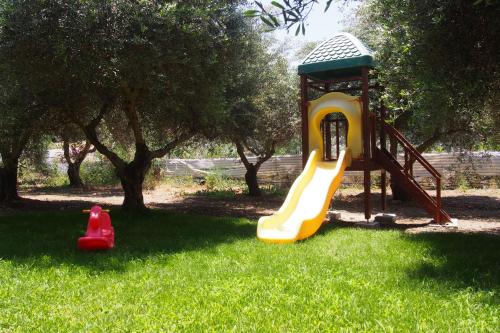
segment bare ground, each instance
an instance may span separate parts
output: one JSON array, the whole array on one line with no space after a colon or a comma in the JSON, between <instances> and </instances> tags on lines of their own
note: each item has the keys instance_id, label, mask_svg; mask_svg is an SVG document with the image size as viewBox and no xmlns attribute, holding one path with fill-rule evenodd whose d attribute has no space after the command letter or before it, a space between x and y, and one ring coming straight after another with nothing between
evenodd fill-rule
<instances>
[{"instance_id":1,"label":"bare ground","mask_svg":"<svg viewBox=\"0 0 500 333\"><path fill-rule=\"evenodd\" d=\"M480 232L500 235L500 189L472 189L464 192L456 190L442 190L443 207L452 217L459 219L458 228L433 227L429 225L432 217L413 203L404 203L391 200L389 194L387 213L393 213L397 215L397 223L391 227L404 229L408 232ZM259 198L252 198L242 194L229 195L207 195L202 185L170 185L160 187L153 191L147 191L144 196L146 204L150 207L179 212L185 212L208 215L243 217L254 219L264 215L268 215L279 208L284 198L273 195L265 195ZM11 214L22 211L65 210L77 210L88 207L94 204L118 208L123 199L121 190L117 188L107 188L76 190L62 188L60 189L35 189L21 192L23 199L8 207L0 207L0 215ZM350 226L357 222L364 222L362 191L350 188L337 190L331 209L341 214L340 220L334 221L345 226ZM379 190L373 190L372 197L373 215L381 212L380 195Z\"/></svg>"}]
</instances>

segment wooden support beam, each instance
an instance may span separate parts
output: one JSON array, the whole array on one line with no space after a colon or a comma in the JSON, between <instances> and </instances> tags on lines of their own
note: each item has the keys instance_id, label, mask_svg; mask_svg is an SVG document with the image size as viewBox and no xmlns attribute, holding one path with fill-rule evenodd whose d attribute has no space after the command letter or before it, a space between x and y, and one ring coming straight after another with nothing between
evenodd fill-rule
<instances>
[{"instance_id":1,"label":"wooden support beam","mask_svg":"<svg viewBox=\"0 0 500 333\"><path fill-rule=\"evenodd\" d=\"M326 83L330 84L337 83L355 81L361 81L363 80L363 76L353 76L351 77L346 77L335 79L325 80L313 79L309 79L310 82L317 83L321 83L325 84Z\"/></svg>"},{"instance_id":2,"label":"wooden support beam","mask_svg":"<svg viewBox=\"0 0 500 333\"><path fill-rule=\"evenodd\" d=\"M326 153L325 155L325 159L327 160L331 160L332 158L332 153L331 155L332 150L332 146L331 127L331 122L327 120L324 122L325 148Z\"/></svg>"},{"instance_id":3,"label":"wooden support beam","mask_svg":"<svg viewBox=\"0 0 500 333\"><path fill-rule=\"evenodd\" d=\"M309 156L309 139L308 134L309 136L308 125L308 90L307 92L308 87L307 76L303 74L300 77L301 102L300 104L301 112L301 118L302 150L302 167L304 168L306 163Z\"/></svg>"},{"instance_id":4,"label":"wooden support beam","mask_svg":"<svg viewBox=\"0 0 500 333\"><path fill-rule=\"evenodd\" d=\"M336 137L336 158L338 159L340 155L340 145L339 128L339 119L337 116L337 120L335 125Z\"/></svg>"},{"instance_id":5,"label":"wooden support beam","mask_svg":"<svg viewBox=\"0 0 500 333\"><path fill-rule=\"evenodd\" d=\"M387 206L387 202L386 198L387 198L386 190L387 184L386 186L387 181L386 170L382 169L381 172L380 184L381 188L381 207L383 211L386 211Z\"/></svg>"},{"instance_id":6,"label":"wooden support beam","mask_svg":"<svg viewBox=\"0 0 500 333\"><path fill-rule=\"evenodd\" d=\"M380 121L381 119L380 126L380 144L381 150L386 150L386 137L385 124L386 110L385 105L383 101L381 101L380 110ZM382 169L381 172L381 202L382 210L386 212L387 206L387 193L386 195L387 189L387 177L386 170Z\"/></svg>"},{"instance_id":7,"label":"wooden support beam","mask_svg":"<svg viewBox=\"0 0 500 333\"><path fill-rule=\"evenodd\" d=\"M385 126L386 110L384 102L382 100L381 104L380 113L381 124L380 129L380 142L381 148L382 150L386 149L386 133Z\"/></svg>"},{"instance_id":8,"label":"wooden support beam","mask_svg":"<svg viewBox=\"0 0 500 333\"><path fill-rule=\"evenodd\" d=\"M364 207L365 219L369 220L371 216L371 177L369 167L371 158L370 155L370 131L371 127L369 123L370 116L369 105L369 88L368 75L369 69L365 66L362 70L362 101L363 105L362 116L363 149L364 169Z\"/></svg>"}]
</instances>

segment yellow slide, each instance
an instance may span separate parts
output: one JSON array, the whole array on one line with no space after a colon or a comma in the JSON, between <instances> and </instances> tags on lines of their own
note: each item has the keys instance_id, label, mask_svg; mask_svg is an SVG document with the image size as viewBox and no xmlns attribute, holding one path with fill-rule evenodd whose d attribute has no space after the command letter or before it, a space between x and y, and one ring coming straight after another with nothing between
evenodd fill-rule
<instances>
[{"instance_id":1,"label":"yellow slide","mask_svg":"<svg viewBox=\"0 0 500 333\"><path fill-rule=\"evenodd\" d=\"M293 184L281 208L273 215L260 218L258 224L257 237L263 241L275 243L289 243L306 238L314 234L324 221L332 196L340 185L344 171L351 163L351 159L360 157L362 153L361 130L361 106L359 98L340 93L329 93L314 101L309 102L308 116L309 120L309 146L311 153L303 171ZM346 150L342 151L337 161L323 161L323 137L320 130L320 122L327 114L333 112L341 112L346 116L349 126Z\"/></svg>"}]
</instances>

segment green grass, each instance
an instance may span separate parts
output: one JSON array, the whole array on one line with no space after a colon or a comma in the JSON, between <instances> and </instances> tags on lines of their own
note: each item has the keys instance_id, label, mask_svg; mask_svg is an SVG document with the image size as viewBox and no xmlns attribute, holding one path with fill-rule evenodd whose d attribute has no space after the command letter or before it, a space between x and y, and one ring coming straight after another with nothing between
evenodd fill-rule
<instances>
[{"instance_id":1,"label":"green grass","mask_svg":"<svg viewBox=\"0 0 500 333\"><path fill-rule=\"evenodd\" d=\"M451 331L499 331L500 238L484 235L438 234L407 235L396 231L381 231L326 227L319 235L300 243L280 246L261 243L255 239L255 222L243 219L215 218L154 212L137 219L119 212L112 213L117 236L117 249L103 253L81 253L76 250L76 238L83 233L86 222L83 214L54 213L8 216L0 217L0 331L51 332L78 331L188 331L192 332L209 331L307 332L316 331Z\"/></svg>"}]
</instances>

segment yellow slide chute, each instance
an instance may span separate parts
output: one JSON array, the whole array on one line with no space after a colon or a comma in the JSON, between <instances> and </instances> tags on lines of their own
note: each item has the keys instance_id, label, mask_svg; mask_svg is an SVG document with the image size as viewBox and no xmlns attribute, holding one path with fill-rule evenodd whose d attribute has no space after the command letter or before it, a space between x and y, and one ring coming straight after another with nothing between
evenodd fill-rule
<instances>
[{"instance_id":1,"label":"yellow slide chute","mask_svg":"<svg viewBox=\"0 0 500 333\"><path fill-rule=\"evenodd\" d=\"M258 224L257 237L263 241L275 243L289 243L306 238L314 234L324 221L332 196L340 185L344 171L351 164L351 160L358 158L362 155L361 125L361 105L358 97L351 96L341 93L329 93L314 101L309 102L308 112L309 130L309 145L310 155L304 169L292 186L281 208L273 215L260 218ZM323 137L320 128L320 122L328 114L334 112L342 112L347 119L349 126L346 149L342 151L337 161L323 161L324 151Z\"/></svg>"}]
</instances>

